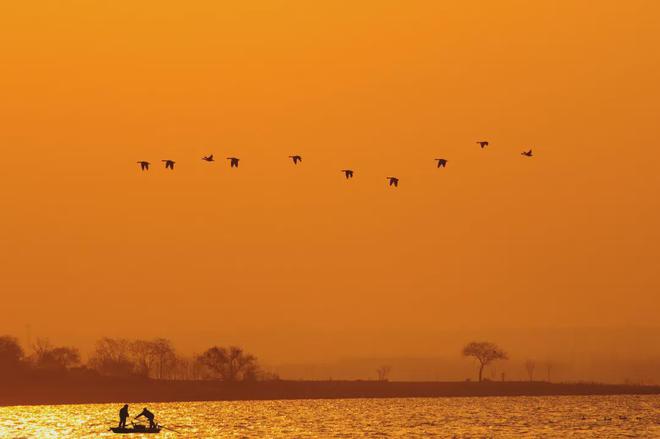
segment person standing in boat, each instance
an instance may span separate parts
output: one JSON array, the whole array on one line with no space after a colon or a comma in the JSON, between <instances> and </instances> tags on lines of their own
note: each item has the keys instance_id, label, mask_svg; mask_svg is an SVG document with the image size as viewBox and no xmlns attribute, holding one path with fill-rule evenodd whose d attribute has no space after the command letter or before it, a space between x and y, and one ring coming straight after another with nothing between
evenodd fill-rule
<instances>
[{"instance_id":1,"label":"person standing in boat","mask_svg":"<svg viewBox=\"0 0 660 439\"><path fill-rule=\"evenodd\" d=\"M144 408L142 412L134 418L137 419L143 416L147 419L149 420L149 429L155 429L157 426L155 422L154 421L155 415L146 408Z\"/></svg>"},{"instance_id":2,"label":"person standing in boat","mask_svg":"<svg viewBox=\"0 0 660 439\"><path fill-rule=\"evenodd\" d=\"M128 405L129 404L125 404L120 410L119 413L119 417L120 419L119 423L118 428L126 428L126 421L129 416Z\"/></svg>"}]
</instances>

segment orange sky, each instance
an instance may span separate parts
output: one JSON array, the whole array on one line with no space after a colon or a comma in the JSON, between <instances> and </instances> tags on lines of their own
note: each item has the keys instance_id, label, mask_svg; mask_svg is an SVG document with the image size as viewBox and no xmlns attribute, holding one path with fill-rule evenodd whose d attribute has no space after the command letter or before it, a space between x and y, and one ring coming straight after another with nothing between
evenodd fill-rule
<instances>
[{"instance_id":1,"label":"orange sky","mask_svg":"<svg viewBox=\"0 0 660 439\"><path fill-rule=\"evenodd\" d=\"M658 168L660 3L652 1L475 1L471 2L403 1L142 1L30 0L0 4L0 144L2 148L0 239L0 290L3 294L0 333L47 335L57 343L88 344L99 336L167 336L185 350L198 350L212 343L239 343L272 359L312 347L296 340L310 333L341 333L327 355L344 355L343 341L370 331L417 333L464 329L487 332L487 328L656 325L660 310ZM208 165L199 159L206 153L242 157L240 169L231 171L224 160ZM286 346L270 346L264 340L272 333L292 334ZM410 352L427 350L429 340L409 339ZM150 173L140 173L136 160L157 162ZM177 170L166 173L159 159L176 159ZM399 189L385 187L389 174L401 178ZM301 153L304 162L295 169L286 156ZM356 178L347 182L338 170L353 167ZM433 158L448 158L448 168L437 171ZM474 141L488 138L492 145L482 152ZM534 147L534 159L519 156L527 147Z\"/></svg>"}]
</instances>

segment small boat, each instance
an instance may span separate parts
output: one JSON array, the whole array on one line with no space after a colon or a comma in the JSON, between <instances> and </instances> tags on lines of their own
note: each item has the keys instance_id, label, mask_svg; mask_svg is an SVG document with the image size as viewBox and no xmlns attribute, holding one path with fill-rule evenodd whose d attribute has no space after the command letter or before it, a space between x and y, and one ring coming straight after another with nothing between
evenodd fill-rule
<instances>
[{"instance_id":1,"label":"small boat","mask_svg":"<svg viewBox=\"0 0 660 439\"><path fill-rule=\"evenodd\" d=\"M158 434L161 430L160 426L153 428L148 428L143 425L135 425L131 428L123 428L115 427L110 429L113 433L122 434L130 434L134 433L139 434Z\"/></svg>"}]
</instances>

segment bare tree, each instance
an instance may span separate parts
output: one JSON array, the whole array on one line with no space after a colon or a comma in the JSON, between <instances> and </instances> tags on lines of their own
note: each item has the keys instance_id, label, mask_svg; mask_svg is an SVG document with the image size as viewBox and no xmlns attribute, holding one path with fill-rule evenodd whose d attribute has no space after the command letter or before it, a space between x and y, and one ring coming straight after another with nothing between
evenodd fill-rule
<instances>
[{"instance_id":1,"label":"bare tree","mask_svg":"<svg viewBox=\"0 0 660 439\"><path fill-rule=\"evenodd\" d=\"M153 340L143 340L139 339L130 341L125 341L127 344L127 358L129 362L133 364L133 372L134 374L157 379L164 379L170 376L176 360L176 355L172 344L169 340L162 338L158 338Z\"/></svg>"},{"instance_id":2,"label":"bare tree","mask_svg":"<svg viewBox=\"0 0 660 439\"><path fill-rule=\"evenodd\" d=\"M157 369L157 376L159 379L163 379L167 377L171 368L173 368L176 360L176 355L173 347L171 341L163 338L159 338L152 341L151 344L153 354L156 361Z\"/></svg>"},{"instance_id":3,"label":"bare tree","mask_svg":"<svg viewBox=\"0 0 660 439\"><path fill-rule=\"evenodd\" d=\"M195 373L199 366L198 363L194 361L187 357L175 355L174 359L170 367L169 378L177 380L192 380L197 379L200 377Z\"/></svg>"},{"instance_id":4,"label":"bare tree","mask_svg":"<svg viewBox=\"0 0 660 439\"><path fill-rule=\"evenodd\" d=\"M528 359L525 363L525 368L527 372L530 382L534 381L533 380L534 372L536 367L536 363L534 360Z\"/></svg>"},{"instance_id":5,"label":"bare tree","mask_svg":"<svg viewBox=\"0 0 660 439\"><path fill-rule=\"evenodd\" d=\"M37 363L42 358L46 356L48 352L52 349L52 345L48 339L40 337L38 337L35 341L32 346L33 355L36 359Z\"/></svg>"},{"instance_id":6,"label":"bare tree","mask_svg":"<svg viewBox=\"0 0 660 439\"><path fill-rule=\"evenodd\" d=\"M11 336L0 336L0 378L1 380L5 373L12 373L16 372L22 368L24 364L22 362L24 355L24 353L17 339Z\"/></svg>"},{"instance_id":7,"label":"bare tree","mask_svg":"<svg viewBox=\"0 0 660 439\"><path fill-rule=\"evenodd\" d=\"M154 366L155 358L154 350L151 342L146 340L137 339L129 342L128 351L130 360L134 365L134 370L135 374L147 377L151 376L152 370Z\"/></svg>"},{"instance_id":8,"label":"bare tree","mask_svg":"<svg viewBox=\"0 0 660 439\"><path fill-rule=\"evenodd\" d=\"M507 354L496 345L489 342L470 342L463 348L462 355L475 357L480 363L479 373L478 377L480 383L482 380L484 367L496 360L504 360L508 359Z\"/></svg>"},{"instance_id":9,"label":"bare tree","mask_svg":"<svg viewBox=\"0 0 660 439\"><path fill-rule=\"evenodd\" d=\"M81 361L79 350L77 348L64 346L60 347L55 347L50 343L48 339L38 337L32 347L33 353L30 358L34 366L39 369L56 370L65 370L80 365Z\"/></svg>"},{"instance_id":10,"label":"bare tree","mask_svg":"<svg viewBox=\"0 0 660 439\"><path fill-rule=\"evenodd\" d=\"M105 337L97 341L95 348L88 361L88 365L102 374L107 375L124 376L135 375L140 369L133 359L131 342L125 339L114 339Z\"/></svg>"},{"instance_id":11,"label":"bare tree","mask_svg":"<svg viewBox=\"0 0 660 439\"><path fill-rule=\"evenodd\" d=\"M81 365L81 359L79 349L74 347L63 346L61 347L56 347L51 351L50 355L54 364L61 368L68 369Z\"/></svg>"},{"instance_id":12,"label":"bare tree","mask_svg":"<svg viewBox=\"0 0 660 439\"><path fill-rule=\"evenodd\" d=\"M197 358L198 362L203 365L210 371L212 375L224 381L231 382L256 380L258 375L258 366L256 358L253 355L245 353L241 348L234 346L227 348L214 346L206 351Z\"/></svg>"},{"instance_id":13,"label":"bare tree","mask_svg":"<svg viewBox=\"0 0 660 439\"><path fill-rule=\"evenodd\" d=\"M202 380L210 378L208 368L198 361L199 357L200 356L194 353L189 361L187 369L191 380Z\"/></svg>"},{"instance_id":14,"label":"bare tree","mask_svg":"<svg viewBox=\"0 0 660 439\"><path fill-rule=\"evenodd\" d=\"M389 379L389 375L391 371L391 366L387 365L382 365L377 369L377 373L378 381L388 381Z\"/></svg>"},{"instance_id":15,"label":"bare tree","mask_svg":"<svg viewBox=\"0 0 660 439\"><path fill-rule=\"evenodd\" d=\"M545 363L546 371L546 378L548 382L551 382L551 373L555 367L555 365L551 360L547 360Z\"/></svg>"}]
</instances>

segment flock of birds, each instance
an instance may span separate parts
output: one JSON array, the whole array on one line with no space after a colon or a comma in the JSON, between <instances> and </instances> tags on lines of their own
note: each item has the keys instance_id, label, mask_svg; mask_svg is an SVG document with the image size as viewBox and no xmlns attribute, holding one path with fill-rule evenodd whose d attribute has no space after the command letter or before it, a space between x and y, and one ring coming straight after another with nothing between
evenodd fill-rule
<instances>
[{"instance_id":1,"label":"flock of birds","mask_svg":"<svg viewBox=\"0 0 660 439\"><path fill-rule=\"evenodd\" d=\"M236 157L227 157L226 160L228 160L231 168L238 168L240 159ZM176 163L174 160L166 159L168 160L161 160L164 164L165 168L173 171ZM385 177L388 181L390 186L398 187L399 182L399 178L392 176ZM436 158L437 168L444 168L447 166L448 160L443 158ZM137 161L142 171L148 171L150 167L151 163L147 161ZM299 155L292 155L289 157L295 166L302 162L302 157ZM341 171L347 179L353 178L354 172L352 169L342 169ZM202 160L208 162L215 162L214 154L202 157ZM476 143L483 149L489 145L489 141L477 141ZM533 155L532 149L521 152L521 155L527 157L532 157Z\"/></svg>"}]
</instances>

